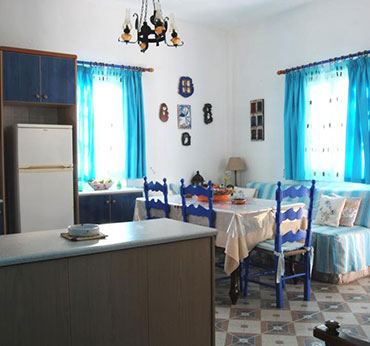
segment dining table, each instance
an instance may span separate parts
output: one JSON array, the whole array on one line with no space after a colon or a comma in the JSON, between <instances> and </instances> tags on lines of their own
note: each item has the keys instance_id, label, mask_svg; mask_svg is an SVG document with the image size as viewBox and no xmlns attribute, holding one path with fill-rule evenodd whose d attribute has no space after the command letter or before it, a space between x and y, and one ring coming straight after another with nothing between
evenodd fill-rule
<instances>
[{"instance_id":1,"label":"dining table","mask_svg":"<svg viewBox=\"0 0 370 346\"><path fill-rule=\"evenodd\" d=\"M246 200L246 204L233 204L231 199L213 203L214 217L214 226L217 230L215 245L224 249L225 256L224 269L225 273L230 276L230 296L232 304L236 304L238 299L239 293L238 276L240 263L244 260L258 243L268 239L272 239L274 235L275 225L276 201L257 198L251 198ZM169 195L168 202L170 207L169 218L177 220L183 220L181 208L182 204L182 200L181 195ZM280 228L282 235L290 231L296 232L300 229L305 230L307 227L307 221L304 217L302 220L287 220L282 223ZM146 220L145 197L136 198L134 217L135 221ZM208 226L208 218L190 215L188 215L188 222L204 226ZM186 204L200 205L208 209L208 202L199 201L197 197L186 198ZM282 204L282 211L293 207L295 209L304 207L304 203L287 202ZM164 217L163 210L155 209L151 209L151 217ZM163 195L149 197L163 201Z\"/></svg>"}]
</instances>

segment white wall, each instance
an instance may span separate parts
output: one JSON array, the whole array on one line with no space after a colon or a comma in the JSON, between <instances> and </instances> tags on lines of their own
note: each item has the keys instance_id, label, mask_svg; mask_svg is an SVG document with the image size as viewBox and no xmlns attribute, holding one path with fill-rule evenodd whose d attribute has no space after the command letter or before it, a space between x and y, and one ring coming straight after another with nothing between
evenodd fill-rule
<instances>
[{"instance_id":1,"label":"white wall","mask_svg":"<svg viewBox=\"0 0 370 346\"><path fill-rule=\"evenodd\" d=\"M248 168L244 175L244 180L273 181L283 178L284 161L283 144L283 122L284 88L285 77L276 75L277 70L356 52L370 49L370 22L369 18L370 8L370 0L336 0L330 1L320 0L280 16L272 18L241 28L233 38L230 51L231 55L230 60L232 67L231 99L233 107L233 121L230 127L231 141L231 154L239 155L245 158ZM250 142L250 119L249 106L250 100L263 98L265 102L265 142Z\"/></svg>"},{"instance_id":2,"label":"white wall","mask_svg":"<svg viewBox=\"0 0 370 346\"><path fill-rule=\"evenodd\" d=\"M113 0L0 0L0 45L77 54L79 59L121 64L154 67L155 73L143 73L144 96L146 121L147 159L148 176L159 180L165 176L171 181L178 181L182 177L190 179L197 169L207 179L220 180L223 174L228 152L228 139L227 122L230 115L227 94L228 87L226 54L226 49L219 49L226 45L226 34L222 31L192 24L179 22L180 36L186 42L182 48L152 47L143 55L137 45L125 45L117 43L125 13L126 2ZM192 145L186 148L181 145L181 131L177 129L177 104L190 104L192 108ZM195 88L194 95L186 99L177 94L179 76L192 76ZM205 102L213 105L214 122L209 125L204 125L202 109ZM170 119L166 124L159 120L159 105L165 101L169 107ZM139 12L140 1L135 1L136 6L128 5ZM165 3L162 9L166 12Z\"/></svg>"}]
</instances>

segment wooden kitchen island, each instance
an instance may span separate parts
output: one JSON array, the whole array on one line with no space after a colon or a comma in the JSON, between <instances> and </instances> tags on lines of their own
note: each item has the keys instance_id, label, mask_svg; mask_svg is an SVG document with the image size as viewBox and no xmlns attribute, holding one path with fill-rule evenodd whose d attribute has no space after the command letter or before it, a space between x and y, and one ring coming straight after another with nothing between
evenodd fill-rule
<instances>
[{"instance_id":1,"label":"wooden kitchen island","mask_svg":"<svg viewBox=\"0 0 370 346\"><path fill-rule=\"evenodd\" d=\"M169 346L203 346L214 345L214 238L217 230L167 219L100 225L101 232L108 235L106 239L78 242L71 242L60 237L61 230L6 235L0 237L0 345L49 346L88 346L142 345Z\"/></svg>"}]
</instances>

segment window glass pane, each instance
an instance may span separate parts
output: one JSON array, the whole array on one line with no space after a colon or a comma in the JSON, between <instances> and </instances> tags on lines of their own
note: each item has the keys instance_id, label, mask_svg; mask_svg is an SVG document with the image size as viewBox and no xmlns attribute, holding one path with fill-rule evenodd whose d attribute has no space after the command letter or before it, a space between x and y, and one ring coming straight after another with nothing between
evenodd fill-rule
<instances>
[{"instance_id":1,"label":"window glass pane","mask_svg":"<svg viewBox=\"0 0 370 346\"><path fill-rule=\"evenodd\" d=\"M307 82L307 110L305 142L306 146L306 178L308 179L344 181L345 151L348 89L348 77L346 67L341 66L331 66L329 72L322 69L310 72Z\"/></svg>"},{"instance_id":2,"label":"window glass pane","mask_svg":"<svg viewBox=\"0 0 370 346\"><path fill-rule=\"evenodd\" d=\"M95 78L94 83L94 133L95 155L95 163L96 179L112 179L115 181L122 179L125 165L125 135L123 122L122 91L121 82L116 78L111 77L107 78Z\"/></svg>"}]
</instances>

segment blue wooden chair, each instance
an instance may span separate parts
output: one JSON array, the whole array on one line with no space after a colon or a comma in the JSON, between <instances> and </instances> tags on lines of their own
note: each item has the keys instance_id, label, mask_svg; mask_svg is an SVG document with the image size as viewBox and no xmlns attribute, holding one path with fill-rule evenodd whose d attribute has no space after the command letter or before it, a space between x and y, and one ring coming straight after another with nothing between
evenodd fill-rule
<instances>
[{"instance_id":1,"label":"blue wooden chair","mask_svg":"<svg viewBox=\"0 0 370 346\"><path fill-rule=\"evenodd\" d=\"M188 215L193 215L203 217L207 217L209 222L209 227L213 227L214 215L213 204L213 200L214 192L212 187L212 183L213 182L209 181L208 188L203 187L200 185L195 186L191 185L185 186L184 183L184 179L181 179L181 185L180 190L182 202L182 214L184 222L188 222ZM200 196L204 196L208 198L208 209L200 205L196 207L192 204L186 206L186 195L194 196L195 195Z\"/></svg>"},{"instance_id":2,"label":"blue wooden chair","mask_svg":"<svg viewBox=\"0 0 370 346\"><path fill-rule=\"evenodd\" d=\"M311 292L310 285L313 260L313 249L311 246L311 236L312 238L311 227L315 184L314 179L310 188L302 186L297 190L294 186L284 190L281 189L281 182L277 183L276 198L277 206L275 219L276 225L275 236L274 240L267 240L259 243L250 253L248 257L244 262L245 266L245 272L241 275L244 279L244 283L243 287L244 295L248 295L248 283L249 281L276 289L276 303L278 308L283 308L283 292L282 290L285 285L285 280L299 278L304 278L304 300L309 301ZM274 269L266 268L260 265L254 266L262 268L266 271L252 274L249 273L250 259L252 251L257 251L274 255ZM307 231L298 230L295 234L291 231L282 236L280 232L281 223L288 219L292 221L301 219L307 217ZM308 210L304 207L295 211L291 208L283 212L281 210L281 204L284 199L289 197L292 198L304 197L309 196L309 205ZM284 275L286 260L294 263L303 264L304 272L287 276ZM271 285L266 283L254 280L254 279L267 274L275 274L275 285ZM303 263L294 261L297 255L303 255ZM299 241L304 240L304 243Z\"/></svg>"},{"instance_id":3,"label":"blue wooden chair","mask_svg":"<svg viewBox=\"0 0 370 346\"><path fill-rule=\"evenodd\" d=\"M170 208L168 202L168 187L166 182L167 180L165 177L163 180L163 185L158 182L148 182L146 175L144 178L144 187L145 203L146 213L147 219L151 219L156 218L151 216L151 208L163 210L166 218L169 218L169 210ZM155 198L149 199L149 191L162 192L164 197L163 202L160 200Z\"/></svg>"}]
</instances>

